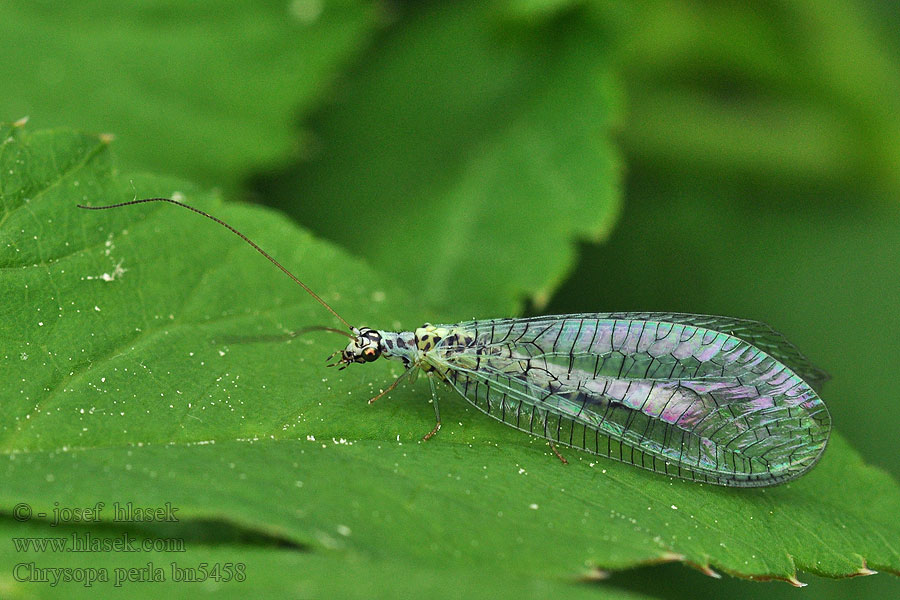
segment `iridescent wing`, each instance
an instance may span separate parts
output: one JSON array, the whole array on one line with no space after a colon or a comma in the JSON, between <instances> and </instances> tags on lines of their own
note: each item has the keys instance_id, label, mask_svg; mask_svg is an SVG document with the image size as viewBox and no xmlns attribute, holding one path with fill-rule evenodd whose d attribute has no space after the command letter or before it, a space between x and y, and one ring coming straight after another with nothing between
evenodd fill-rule
<instances>
[{"instance_id":1,"label":"iridescent wing","mask_svg":"<svg viewBox=\"0 0 900 600\"><path fill-rule=\"evenodd\" d=\"M728 486L768 486L792 479L812 468L826 447L832 421L822 400L800 373L819 383L825 374L813 367L792 345L762 323L727 318L665 313L604 313L470 322L444 326L450 331L426 357L450 384L475 407L511 426L557 442L670 475Z\"/></svg>"},{"instance_id":2,"label":"iridescent wing","mask_svg":"<svg viewBox=\"0 0 900 600\"><path fill-rule=\"evenodd\" d=\"M680 323L731 334L766 352L772 357L784 364L798 375L812 387L818 391L830 377L826 372L816 367L789 341L781 334L765 323L757 321L730 317L692 314L686 313L624 312L622 313L606 313L605 318L630 318L630 319ZM599 317L595 313L587 317Z\"/></svg>"}]
</instances>

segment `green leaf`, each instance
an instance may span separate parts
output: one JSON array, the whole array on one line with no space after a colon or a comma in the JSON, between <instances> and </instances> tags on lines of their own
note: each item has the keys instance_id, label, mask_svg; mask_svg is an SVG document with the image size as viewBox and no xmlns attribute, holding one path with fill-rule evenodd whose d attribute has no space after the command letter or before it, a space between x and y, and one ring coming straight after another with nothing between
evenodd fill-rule
<instances>
[{"instance_id":1,"label":"green leaf","mask_svg":"<svg viewBox=\"0 0 900 600\"><path fill-rule=\"evenodd\" d=\"M355 0L324 2L314 0L196 3L168 0L151 4L94 0L74 3L3 3L0 7L0 37L4 42L4 59L0 65L0 120L28 116L43 127L78 123L90 130L113 133L119 140L119 154L128 166L162 170L231 189L256 168L286 159L296 146L294 125L298 114L316 106L347 59L366 45L378 20L372 4Z\"/></svg>"},{"instance_id":2,"label":"green leaf","mask_svg":"<svg viewBox=\"0 0 900 600\"><path fill-rule=\"evenodd\" d=\"M838 434L818 467L796 482L770 489L725 489L668 478L571 450L567 467L556 462L543 443L486 418L442 389L443 431L427 444L419 439L433 423L426 384L422 380L368 406L364 402L401 370L385 361L337 372L324 369L321 358L344 344L342 339L314 333L283 345L227 342L226 338L272 334L334 319L236 237L190 213L162 204L96 213L77 211L75 203L105 204L130 198L130 179L113 174L106 143L95 137L63 132L26 133L20 128L6 128L0 150L0 172L4 173L0 235L0 296L10 299L0 316L0 446L6 458L0 468L0 506L5 514L19 501L50 514L55 506L89 506L99 501L178 507L181 523L216 521L303 546L322 561L362 562L359 572L468 574L499 588L518 579L567 596L577 581L606 570L675 559L745 577L796 580L796 568L832 577L859 574L866 568L899 572L900 488L887 474L865 465ZM133 178L141 196L182 194L186 201L228 220L274 254L355 324L408 329L425 319L419 304L359 261L301 231L270 211L224 204L171 179ZM120 527L107 512L104 526Z\"/></svg>"},{"instance_id":3,"label":"green leaf","mask_svg":"<svg viewBox=\"0 0 900 600\"><path fill-rule=\"evenodd\" d=\"M58 553L17 551L12 543L0 544L0 590L6 600L31 600L35 598L94 599L114 590L117 582L127 598L140 599L249 598L334 598L361 599L420 596L513 599L527 597L546 597L562 593L565 598L598 598L597 586L552 581L532 576L514 576L502 571L483 579L472 578L470 573L441 565L422 566L399 563L391 556L370 557L347 551L310 552L300 548L286 548L266 539L249 542L247 532L220 521L207 523L208 528L180 524L155 532L125 531L94 525L69 526L14 522L4 518L0 523L0 539L20 538L64 539L71 544L73 535L83 542L87 536L124 540L126 535L135 549L143 542L183 544L184 552L124 552ZM77 569L92 569L94 581L88 587L83 580L56 584L13 580L13 573L24 579L34 575L31 563L40 568L51 567L69 569L73 577ZM650 597L603 586L602 597L612 600L638 600ZM220 540L225 532L234 535L235 541L213 545L207 535L212 529ZM184 580L190 569L200 577L202 563L208 573L206 581L193 583ZM224 581L229 563L234 574L240 568L245 580ZM107 581L98 580L104 570Z\"/></svg>"},{"instance_id":4,"label":"green leaf","mask_svg":"<svg viewBox=\"0 0 900 600\"><path fill-rule=\"evenodd\" d=\"M343 244L404 285L421 301L455 320L516 314L528 298L543 303L574 262L574 238L603 239L614 223L618 209L619 161L610 139L616 113L616 91L606 59L607 40L601 29L579 14L566 12L552 21L530 29L517 18L504 19L504 2L469 2L464 4L419 6L396 25L353 72L336 102L307 123L318 143L309 159L258 182L268 200L316 231Z\"/></svg>"}]
</instances>

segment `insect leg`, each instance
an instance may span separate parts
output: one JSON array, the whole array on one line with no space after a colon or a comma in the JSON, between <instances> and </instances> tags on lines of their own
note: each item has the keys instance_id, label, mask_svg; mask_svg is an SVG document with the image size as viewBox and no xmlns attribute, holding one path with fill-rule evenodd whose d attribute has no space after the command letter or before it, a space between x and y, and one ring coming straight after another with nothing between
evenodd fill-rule
<instances>
[{"instance_id":1,"label":"insect leg","mask_svg":"<svg viewBox=\"0 0 900 600\"><path fill-rule=\"evenodd\" d=\"M436 421L435 427L423 437L423 440L427 441L439 431L441 427L441 418L440 418L437 394L433 377L429 373L428 379L430 384L432 395L432 399L435 411Z\"/></svg>"},{"instance_id":2,"label":"insect leg","mask_svg":"<svg viewBox=\"0 0 900 600\"><path fill-rule=\"evenodd\" d=\"M409 375L411 369L407 369L386 389L381 392L369 400L368 399L368 404L371 404L397 387L397 386L403 379Z\"/></svg>"},{"instance_id":3,"label":"insect leg","mask_svg":"<svg viewBox=\"0 0 900 600\"><path fill-rule=\"evenodd\" d=\"M547 440L550 448L558 459L564 464L568 464L567 460L557 449L555 445L552 440L547 428L547 424L546 413L539 413L539 417L541 421L544 433L543 437Z\"/></svg>"},{"instance_id":4,"label":"insect leg","mask_svg":"<svg viewBox=\"0 0 900 600\"><path fill-rule=\"evenodd\" d=\"M558 459L564 464L568 464L567 460L557 449L552 441L548 439L548 443L551 449Z\"/></svg>"}]
</instances>

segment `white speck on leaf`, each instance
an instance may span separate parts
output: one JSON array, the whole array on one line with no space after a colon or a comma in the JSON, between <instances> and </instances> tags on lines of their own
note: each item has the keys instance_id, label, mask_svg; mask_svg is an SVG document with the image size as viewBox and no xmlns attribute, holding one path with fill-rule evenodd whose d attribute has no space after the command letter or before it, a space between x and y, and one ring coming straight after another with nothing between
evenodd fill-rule
<instances>
[{"instance_id":1,"label":"white speck on leaf","mask_svg":"<svg viewBox=\"0 0 900 600\"><path fill-rule=\"evenodd\" d=\"M123 261L121 260L114 265L111 273L104 273L94 276L86 276L84 280L93 280L97 279L109 282L113 281L122 276L127 270L122 265Z\"/></svg>"}]
</instances>

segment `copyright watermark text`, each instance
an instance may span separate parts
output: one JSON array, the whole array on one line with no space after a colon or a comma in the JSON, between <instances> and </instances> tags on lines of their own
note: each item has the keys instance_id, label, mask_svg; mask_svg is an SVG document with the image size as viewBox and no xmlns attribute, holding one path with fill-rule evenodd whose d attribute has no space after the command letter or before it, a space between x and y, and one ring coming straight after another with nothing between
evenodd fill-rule
<instances>
[{"instance_id":1,"label":"copyright watermark text","mask_svg":"<svg viewBox=\"0 0 900 600\"><path fill-rule=\"evenodd\" d=\"M67 530L66 535L10 537L13 550L24 558L13 566L11 575L16 582L48 585L54 587L64 584L74 584L87 587L107 583L119 588L127 583L143 583L166 582L195 583L214 582L218 583L243 582L247 577L246 563L240 562L203 562L175 561L170 558L159 561L152 560L135 567L108 566L107 560L91 560L91 566L54 565L52 558L46 561L47 555L79 554L86 557L91 554L129 553L180 554L186 552L185 539L178 537L160 537L140 536L127 532L110 535L110 524L159 523L178 523L178 508L167 502L159 506L142 506L131 502L97 503L86 506L64 506L56 501L48 511L36 511L29 503L19 502L12 507L13 519L21 523L39 519L54 528L59 527Z\"/></svg>"}]
</instances>

